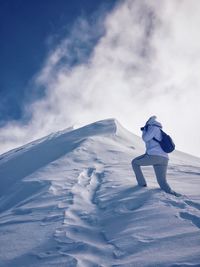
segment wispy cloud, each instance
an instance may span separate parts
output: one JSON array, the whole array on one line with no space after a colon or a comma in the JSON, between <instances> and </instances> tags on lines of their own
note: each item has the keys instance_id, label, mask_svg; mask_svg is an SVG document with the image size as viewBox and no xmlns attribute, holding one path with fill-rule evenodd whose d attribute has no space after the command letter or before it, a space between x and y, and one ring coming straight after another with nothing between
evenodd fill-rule
<instances>
[{"instance_id":1,"label":"wispy cloud","mask_svg":"<svg viewBox=\"0 0 200 267\"><path fill-rule=\"evenodd\" d=\"M200 106L198 102L200 98L200 79L198 73L200 66L200 38L199 34L200 18L200 4L197 0L185 1L162 1L129 0L121 1L108 15L100 14L97 21L80 18L72 30L71 35L66 38L50 52L42 69L35 77L35 85L45 87L45 97L31 104L25 111L32 115L30 121L25 125L13 122L1 129L0 137L1 151L9 149L54 131L65 128L73 124L80 125L104 118L115 117L131 130L139 134L138 128L151 114L157 114L167 130L171 132L174 137L179 149L200 155L196 148L200 146L199 134L200 126L196 120L197 114L200 114Z\"/></svg>"}]
</instances>

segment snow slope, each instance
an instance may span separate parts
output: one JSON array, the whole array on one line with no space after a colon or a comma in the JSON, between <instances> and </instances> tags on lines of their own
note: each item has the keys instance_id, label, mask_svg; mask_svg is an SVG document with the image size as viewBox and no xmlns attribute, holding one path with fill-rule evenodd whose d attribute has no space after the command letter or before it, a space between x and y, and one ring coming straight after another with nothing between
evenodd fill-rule
<instances>
[{"instance_id":1,"label":"snow slope","mask_svg":"<svg viewBox=\"0 0 200 267\"><path fill-rule=\"evenodd\" d=\"M70 129L46 137L4 154L0 156L0 267L48 267L53 266L64 267L99 267L116 266L130 267L200 266L200 159L177 151L170 155L170 163L168 171L168 180L173 189L183 195L178 198L167 194L159 189L151 167L143 167L148 183L148 188L139 188L136 184L135 178L132 172L130 163L133 158L144 152L144 145L140 138L127 131L115 119L109 119L91 124L76 130Z\"/></svg>"}]
</instances>

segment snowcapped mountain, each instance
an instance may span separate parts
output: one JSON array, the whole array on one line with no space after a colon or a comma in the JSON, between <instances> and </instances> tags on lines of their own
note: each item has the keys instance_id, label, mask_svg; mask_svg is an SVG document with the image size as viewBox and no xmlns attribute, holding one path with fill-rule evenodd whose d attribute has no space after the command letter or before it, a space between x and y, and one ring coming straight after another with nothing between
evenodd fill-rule
<instances>
[{"instance_id":1,"label":"snowcapped mountain","mask_svg":"<svg viewBox=\"0 0 200 267\"><path fill-rule=\"evenodd\" d=\"M148 184L148 188L140 188L136 185L136 181L130 165L132 159L144 152L144 145L140 138L126 130L114 118L94 123L78 129L71 129L53 134L19 148L6 153L0 156L0 267L48 267L53 266L64 267L105 267L112 266L135 267L200 266L200 159L177 151L170 155L168 174L168 182L174 190L182 194L179 198L165 193L159 189L152 168L147 166L143 168Z\"/></svg>"}]
</instances>

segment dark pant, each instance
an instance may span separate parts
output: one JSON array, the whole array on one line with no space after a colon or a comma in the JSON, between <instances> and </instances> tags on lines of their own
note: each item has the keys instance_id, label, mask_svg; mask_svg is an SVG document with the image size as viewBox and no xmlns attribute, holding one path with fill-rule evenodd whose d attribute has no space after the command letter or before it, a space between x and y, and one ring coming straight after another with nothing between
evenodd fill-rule
<instances>
[{"instance_id":1,"label":"dark pant","mask_svg":"<svg viewBox=\"0 0 200 267\"><path fill-rule=\"evenodd\" d=\"M161 189L168 193L172 193L172 191L169 185L166 180L166 176L168 163L168 159L165 157L154 155L152 155L144 154L132 160L132 167L135 173L136 178L138 183L138 185L142 186L146 185L146 182L141 169L141 166L146 166L153 165L154 170L156 175L157 181Z\"/></svg>"}]
</instances>

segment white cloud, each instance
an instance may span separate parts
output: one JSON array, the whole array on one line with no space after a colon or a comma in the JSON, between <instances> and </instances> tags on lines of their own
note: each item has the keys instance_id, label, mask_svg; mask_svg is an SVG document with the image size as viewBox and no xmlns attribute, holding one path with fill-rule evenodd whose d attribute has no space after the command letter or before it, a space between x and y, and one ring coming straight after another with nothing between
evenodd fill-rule
<instances>
[{"instance_id":1,"label":"white cloud","mask_svg":"<svg viewBox=\"0 0 200 267\"><path fill-rule=\"evenodd\" d=\"M78 20L70 36L62 41L49 55L42 69L36 77L36 83L46 87L46 97L34 103L27 110L32 113L32 118L26 126L12 123L1 129L0 138L1 152L47 134L67 127L73 124L84 124L104 118L115 117L127 128L140 135L139 128L151 114L157 114L165 127L172 135L180 149L200 156L200 152L196 148L200 147L198 115L200 111L199 99L200 95L200 78L198 74L200 67L200 37L199 33L200 21L200 4L198 0L184 1L177 0L171 1L166 0L161 1L129 0L119 2L115 9L106 16L100 17L96 23L92 24L83 18ZM91 47L95 39L104 27L105 32L95 45L91 54L87 54L87 47ZM79 64L71 64L79 59Z\"/></svg>"}]
</instances>

